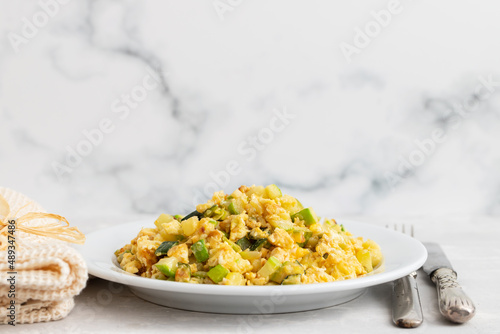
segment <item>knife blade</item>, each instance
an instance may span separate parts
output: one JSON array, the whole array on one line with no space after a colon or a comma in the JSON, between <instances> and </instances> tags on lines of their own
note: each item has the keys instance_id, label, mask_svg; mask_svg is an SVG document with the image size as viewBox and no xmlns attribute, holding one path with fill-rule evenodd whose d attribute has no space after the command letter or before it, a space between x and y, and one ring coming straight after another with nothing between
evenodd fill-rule
<instances>
[{"instance_id":1,"label":"knife blade","mask_svg":"<svg viewBox=\"0 0 500 334\"><path fill-rule=\"evenodd\" d=\"M423 321L423 314L416 280L417 276L416 272L412 272L412 273L393 282L392 301L392 318L395 325L404 328L417 328Z\"/></svg>"},{"instance_id":2,"label":"knife blade","mask_svg":"<svg viewBox=\"0 0 500 334\"><path fill-rule=\"evenodd\" d=\"M428 253L428 257L423 266L424 272L428 274L432 282L436 285L438 296L439 309L441 314L447 319L456 323L463 323L471 319L475 314L476 309L471 299L465 293L457 281L457 274L454 270L450 262L441 248L437 243L424 243Z\"/></svg>"}]
</instances>

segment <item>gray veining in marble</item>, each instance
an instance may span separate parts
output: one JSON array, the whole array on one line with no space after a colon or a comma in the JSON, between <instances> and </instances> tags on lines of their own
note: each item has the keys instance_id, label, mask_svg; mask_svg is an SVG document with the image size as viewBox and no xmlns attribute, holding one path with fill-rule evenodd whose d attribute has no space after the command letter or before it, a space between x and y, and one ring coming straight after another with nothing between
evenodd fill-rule
<instances>
[{"instance_id":1,"label":"gray veining in marble","mask_svg":"<svg viewBox=\"0 0 500 334\"><path fill-rule=\"evenodd\" d=\"M401 1L386 25L348 60L340 47L363 39L360 34L391 6L389 1L340 4L318 1L233 1L233 8L214 7L221 2L137 1L54 1L0 1L0 184L22 191L44 204L47 208L71 218L100 215L189 212L214 189L231 190L242 184L277 184L321 214L500 214L500 110L500 81L497 3ZM44 24L42 3L50 3L52 16Z\"/></svg>"}]
</instances>

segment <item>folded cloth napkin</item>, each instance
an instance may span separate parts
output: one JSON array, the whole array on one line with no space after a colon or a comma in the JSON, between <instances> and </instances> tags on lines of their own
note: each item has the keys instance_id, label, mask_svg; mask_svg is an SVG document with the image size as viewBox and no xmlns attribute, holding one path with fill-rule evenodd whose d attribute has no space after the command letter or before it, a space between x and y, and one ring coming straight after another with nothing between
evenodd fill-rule
<instances>
[{"instance_id":1,"label":"folded cloth napkin","mask_svg":"<svg viewBox=\"0 0 500 334\"><path fill-rule=\"evenodd\" d=\"M0 324L12 324L14 314L16 323L31 323L63 319L72 309L74 305L73 297L79 294L84 287L88 278L86 265L82 257L74 248L70 247L68 242L83 243L84 237L78 229L63 224L68 222L62 217L47 213L40 205L21 194L5 188L0 188ZM15 262L9 262L9 240L8 220L16 220L15 242ZM10 305L14 305L15 310L9 309ZM9 266L14 265L14 270Z\"/></svg>"}]
</instances>

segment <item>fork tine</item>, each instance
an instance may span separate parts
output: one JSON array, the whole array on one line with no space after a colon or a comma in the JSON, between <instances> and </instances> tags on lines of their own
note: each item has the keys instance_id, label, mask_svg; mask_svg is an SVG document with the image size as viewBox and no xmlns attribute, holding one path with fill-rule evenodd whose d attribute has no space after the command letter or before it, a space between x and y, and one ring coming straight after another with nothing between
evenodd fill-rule
<instances>
[{"instance_id":1,"label":"fork tine","mask_svg":"<svg viewBox=\"0 0 500 334\"><path fill-rule=\"evenodd\" d=\"M414 238L415 236L415 228L413 224L409 224L409 225L403 223L403 224L394 223L393 226L393 230L404 234L408 234L412 237ZM390 228L390 224L386 224L385 226L386 228ZM407 229L409 230L407 233Z\"/></svg>"},{"instance_id":2,"label":"fork tine","mask_svg":"<svg viewBox=\"0 0 500 334\"><path fill-rule=\"evenodd\" d=\"M408 234L412 237L415 237L415 228L413 224L410 224L408 227L407 224L402 224L394 223L393 226L393 230L404 234ZM386 228L390 228L390 224L386 224L385 226ZM409 229L408 233L407 230L407 229Z\"/></svg>"}]
</instances>

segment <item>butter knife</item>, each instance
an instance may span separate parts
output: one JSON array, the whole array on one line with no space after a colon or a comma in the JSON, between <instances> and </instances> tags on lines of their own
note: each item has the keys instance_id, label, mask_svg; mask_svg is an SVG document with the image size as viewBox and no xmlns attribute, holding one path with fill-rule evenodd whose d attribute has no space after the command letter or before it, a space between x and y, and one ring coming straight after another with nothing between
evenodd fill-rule
<instances>
[{"instance_id":1,"label":"butter knife","mask_svg":"<svg viewBox=\"0 0 500 334\"><path fill-rule=\"evenodd\" d=\"M419 294L416 279L417 275L416 272L412 272L412 273L395 281L393 285L392 302L392 318L395 325L405 328L414 328L419 326L423 321L423 316Z\"/></svg>"},{"instance_id":2,"label":"butter knife","mask_svg":"<svg viewBox=\"0 0 500 334\"><path fill-rule=\"evenodd\" d=\"M428 256L427 260L423 266L423 270L427 273L432 281L437 287L439 307L440 313L447 319L456 323L463 323L469 320L475 315L476 309L471 299L463 291L457 280L457 274L453 269L449 261L440 246L435 243L424 243L428 252Z\"/></svg>"}]
</instances>

